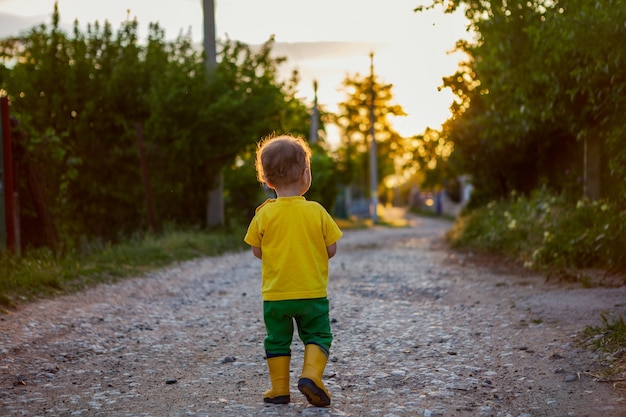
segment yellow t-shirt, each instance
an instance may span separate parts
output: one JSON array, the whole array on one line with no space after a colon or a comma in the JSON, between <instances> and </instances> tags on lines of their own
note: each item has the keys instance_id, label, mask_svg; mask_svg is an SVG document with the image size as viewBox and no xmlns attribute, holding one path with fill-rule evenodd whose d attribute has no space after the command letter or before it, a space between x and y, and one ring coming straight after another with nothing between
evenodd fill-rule
<instances>
[{"instance_id":1,"label":"yellow t-shirt","mask_svg":"<svg viewBox=\"0 0 626 417\"><path fill-rule=\"evenodd\" d=\"M328 273L328 258L327 247L338 241L343 234L327 211L319 203L306 200L303 196L269 199L256 209L256 213L250 224L244 240L248 244L262 249L262 298L267 301L320 298L327 296Z\"/></svg>"}]
</instances>

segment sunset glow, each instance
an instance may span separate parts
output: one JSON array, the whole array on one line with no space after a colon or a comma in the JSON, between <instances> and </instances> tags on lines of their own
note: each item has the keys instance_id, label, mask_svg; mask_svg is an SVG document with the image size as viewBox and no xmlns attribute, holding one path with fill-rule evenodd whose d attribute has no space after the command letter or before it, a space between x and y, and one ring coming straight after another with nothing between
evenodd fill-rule
<instances>
[{"instance_id":1,"label":"sunset glow","mask_svg":"<svg viewBox=\"0 0 626 417\"><path fill-rule=\"evenodd\" d=\"M216 37L237 40L254 45L265 42L274 34L276 41L275 54L288 57L280 74L286 77L296 68L300 75L299 96L308 103L313 102L313 81L318 80L318 103L331 111L337 110L337 103L345 99L345 93L339 91L342 80L348 75L369 73L370 52L374 53L375 71L381 82L393 84L394 100L403 107L408 116L393 120L395 128L406 137L421 134L426 127L438 128L450 115L448 108L454 98L449 90L438 91L443 77L454 73L462 55L449 53L457 40L466 37L464 16L460 15L444 15L439 9L419 14L412 11L424 1L391 0L384 3L376 0L322 0L314 1L274 0L261 2L253 0L216 0ZM115 30L126 18L137 18L141 35L145 36L149 22L159 22L166 32L166 38L173 39L181 33L190 33L195 42L201 43L203 34L202 0L153 0L149 2L138 0L110 0L106 2L91 0L58 0L62 26L69 33L76 18L83 27L88 23L110 21ZM0 0L0 37L14 35L39 23L49 23L55 0ZM333 140L334 129L330 127L328 139Z\"/></svg>"}]
</instances>

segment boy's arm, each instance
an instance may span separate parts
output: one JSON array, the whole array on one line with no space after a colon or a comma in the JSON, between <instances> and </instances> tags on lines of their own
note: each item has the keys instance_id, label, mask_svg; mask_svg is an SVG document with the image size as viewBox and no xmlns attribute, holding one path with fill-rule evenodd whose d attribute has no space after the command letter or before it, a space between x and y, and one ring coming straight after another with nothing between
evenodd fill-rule
<instances>
[{"instance_id":1,"label":"boy's arm","mask_svg":"<svg viewBox=\"0 0 626 417\"><path fill-rule=\"evenodd\" d=\"M260 247L258 247L252 246L252 251L255 257L262 259L262 251Z\"/></svg>"},{"instance_id":2,"label":"boy's arm","mask_svg":"<svg viewBox=\"0 0 626 417\"><path fill-rule=\"evenodd\" d=\"M333 243L333 244L327 247L328 259L330 259L336 254L337 248L337 243Z\"/></svg>"}]
</instances>

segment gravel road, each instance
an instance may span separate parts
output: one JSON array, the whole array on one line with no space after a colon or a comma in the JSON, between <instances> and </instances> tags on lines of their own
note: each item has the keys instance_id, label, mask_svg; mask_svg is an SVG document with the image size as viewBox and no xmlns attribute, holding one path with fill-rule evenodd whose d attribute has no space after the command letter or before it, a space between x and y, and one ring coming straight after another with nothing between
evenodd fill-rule
<instances>
[{"instance_id":1,"label":"gravel road","mask_svg":"<svg viewBox=\"0 0 626 417\"><path fill-rule=\"evenodd\" d=\"M516 268L501 272L447 249L441 238L451 224L439 219L417 218L406 228L378 228L345 231L336 257L332 259L329 292L334 341L324 379L334 401L329 408L311 408L295 387L302 363L303 345L295 338L292 361L292 403L287 405L265 405L261 397L269 382L263 351L264 331L260 293L260 261L247 252L187 262L114 285L102 285L77 294L28 304L0 318L0 416L237 416L301 416L446 417L450 416L509 417L626 417L626 392L596 378L597 363L604 354L583 350L575 340L587 325L599 324L601 311L626 315L626 287L584 289L546 282L542 276L516 272Z\"/></svg>"}]
</instances>

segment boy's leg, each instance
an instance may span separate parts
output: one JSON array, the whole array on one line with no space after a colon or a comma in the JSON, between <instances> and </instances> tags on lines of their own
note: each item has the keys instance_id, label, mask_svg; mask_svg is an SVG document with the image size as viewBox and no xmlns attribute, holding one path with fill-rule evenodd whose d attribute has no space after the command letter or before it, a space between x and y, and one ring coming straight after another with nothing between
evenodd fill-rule
<instances>
[{"instance_id":1,"label":"boy's leg","mask_svg":"<svg viewBox=\"0 0 626 417\"><path fill-rule=\"evenodd\" d=\"M268 356L285 356L291 354L291 346L294 328L292 310L293 301L263 301L264 315L264 320L267 333L264 343L265 350Z\"/></svg>"},{"instance_id":2,"label":"boy's leg","mask_svg":"<svg viewBox=\"0 0 626 417\"><path fill-rule=\"evenodd\" d=\"M319 407L324 407L330 405L331 401L330 395L323 383L322 378L329 354L318 345L312 343L305 346L304 364L301 376L298 382L298 388L305 396L310 404Z\"/></svg>"},{"instance_id":3,"label":"boy's leg","mask_svg":"<svg viewBox=\"0 0 626 417\"><path fill-rule=\"evenodd\" d=\"M324 299L303 300L303 306L301 312L296 318L299 335L305 345L304 365L301 376L298 382L298 388L306 397L309 403L315 406L322 407L330 405L331 400L328 392L322 381L323 372L326 366L329 351L332 341L332 334L330 328L328 301L325 297Z\"/></svg>"},{"instance_id":4,"label":"boy's leg","mask_svg":"<svg viewBox=\"0 0 626 417\"><path fill-rule=\"evenodd\" d=\"M333 338L330 327L329 308L329 302L327 298L318 298L320 299L298 300L301 305L299 311L295 316L299 337L305 345L312 344L319 345L325 351L329 353Z\"/></svg>"},{"instance_id":5,"label":"boy's leg","mask_svg":"<svg viewBox=\"0 0 626 417\"><path fill-rule=\"evenodd\" d=\"M293 319L285 309L285 304L281 302L276 302L264 301L264 317L267 333L264 344L266 352L267 362L271 380L272 388L264 393L264 402L276 404L285 404L290 402L289 380L290 350L293 334Z\"/></svg>"}]
</instances>

